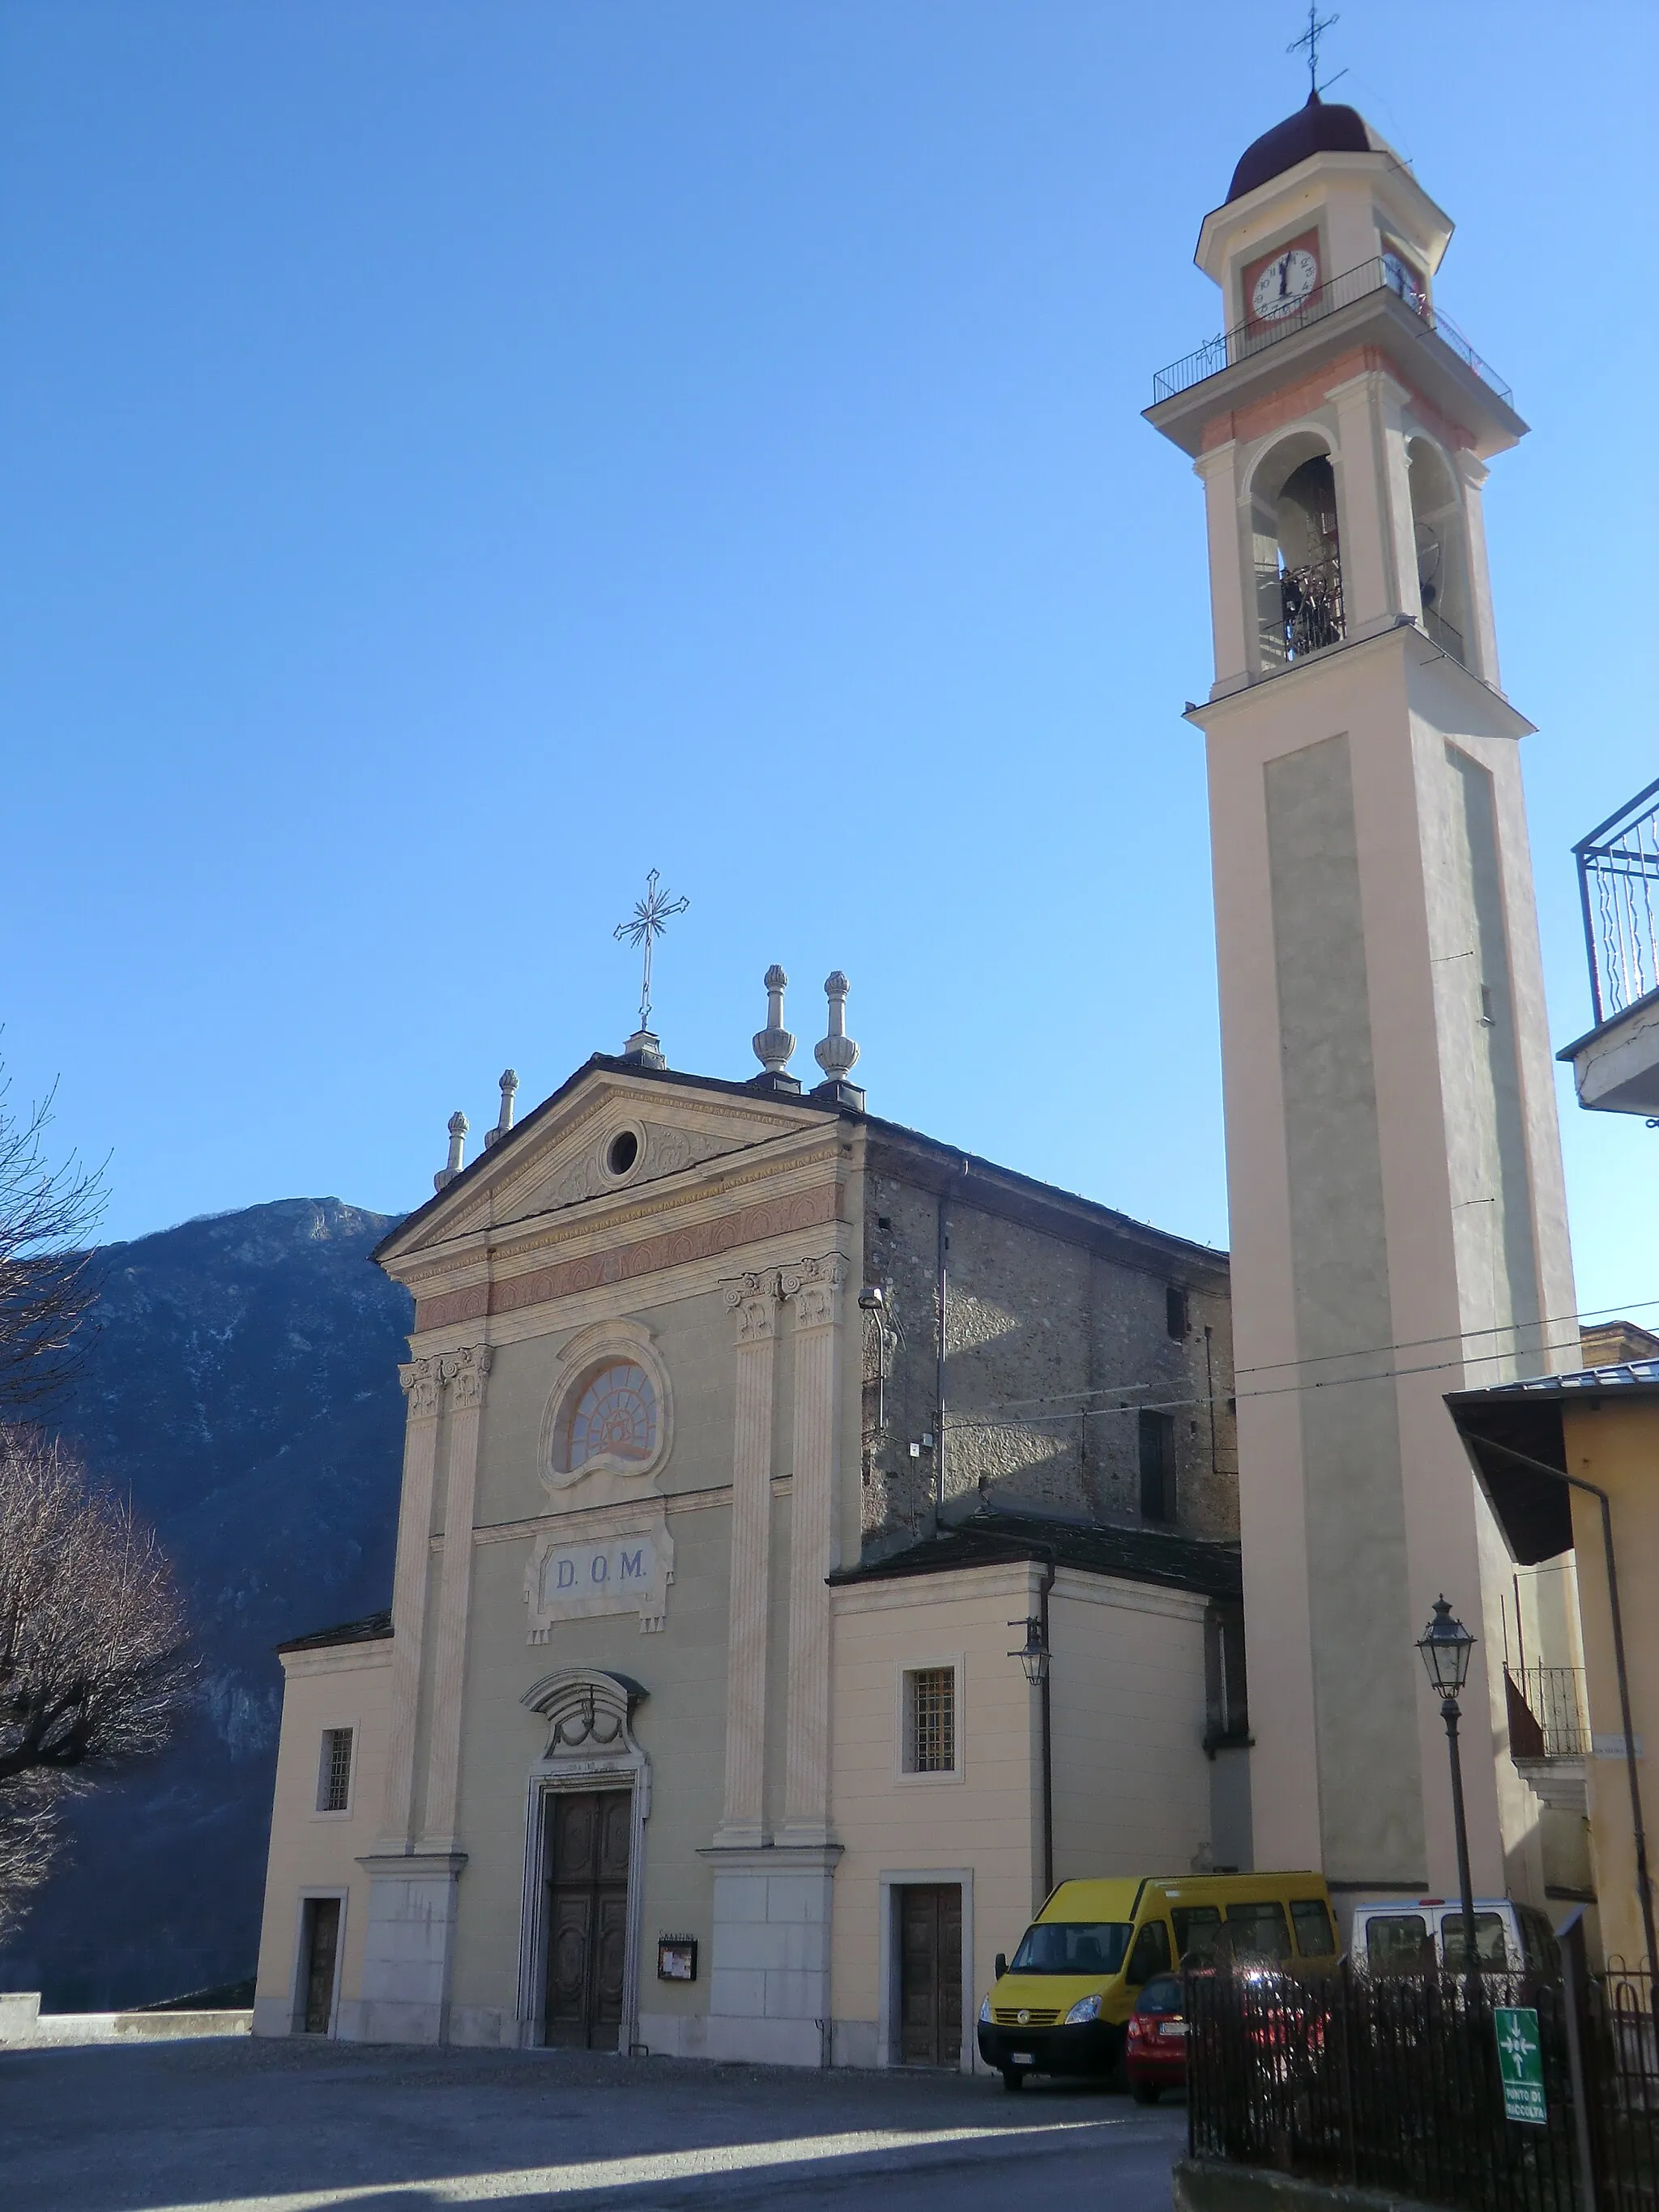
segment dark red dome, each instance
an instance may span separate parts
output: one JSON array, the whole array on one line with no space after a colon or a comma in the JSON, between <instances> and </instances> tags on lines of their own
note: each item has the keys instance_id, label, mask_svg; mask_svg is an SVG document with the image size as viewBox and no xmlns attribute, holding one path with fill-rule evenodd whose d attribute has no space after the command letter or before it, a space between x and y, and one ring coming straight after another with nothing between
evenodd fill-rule
<instances>
[{"instance_id":1,"label":"dark red dome","mask_svg":"<svg viewBox=\"0 0 1659 2212\"><path fill-rule=\"evenodd\" d=\"M1319 152L1359 153L1384 150L1383 146L1356 110L1344 105L1322 103L1316 91L1303 108L1262 135L1248 148L1237 164L1226 199L1231 203Z\"/></svg>"}]
</instances>

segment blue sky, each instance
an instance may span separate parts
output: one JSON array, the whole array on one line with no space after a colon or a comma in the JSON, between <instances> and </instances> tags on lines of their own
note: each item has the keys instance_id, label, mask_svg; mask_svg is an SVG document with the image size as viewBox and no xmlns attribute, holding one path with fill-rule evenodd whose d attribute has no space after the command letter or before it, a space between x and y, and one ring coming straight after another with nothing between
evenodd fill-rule
<instances>
[{"instance_id":1,"label":"blue sky","mask_svg":"<svg viewBox=\"0 0 1659 2212\"><path fill-rule=\"evenodd\" d=\"M457 1103L482 1133L510 1061L527 1105L633 1026L636 970L611 935L653 865L693 902L659 957L657 1022L676 1066L746 1076L768 963L784 963L806 1073L830 967L845 967L872 1109L1203 1240L1226 1240L1206 810L1199 740L1177 717L1209 680L1200 487L1141 418L1153 370L1216 329L1216 295L1189 257L1244 143L1301 101L1293 5L1202 0L1162 11L1078 0L469 0L188 5L9 0L0 13L0 696L9 798L3 1048L23 1100L59 1078L58 1137L111 1163L111 1234L300 1193L400 1210L427 1194ZM1495 466L1487 505L1506 688L1541 730L1524 754L1556 1041L1589 1025L1571 841L1657 772L1651 699L1654 9L1346 0L1327 66L1459 222L1439 297L1512 385L1534 434ZM1582 1304L1659 1300L1659 1132L1577 1111L1562 1093Z\"/></svg>"}]
</instances>

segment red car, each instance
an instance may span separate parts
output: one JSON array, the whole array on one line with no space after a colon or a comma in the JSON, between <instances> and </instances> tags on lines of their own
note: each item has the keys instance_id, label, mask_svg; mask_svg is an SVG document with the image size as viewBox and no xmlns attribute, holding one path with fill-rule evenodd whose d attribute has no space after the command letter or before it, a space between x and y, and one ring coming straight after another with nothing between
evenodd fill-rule
<instances>
[{"instance_id":1,"label":"red car","mask_svg":"<svg viewBox=\"0 0 1659 2212\"><path fill-rule=\"evenodd\" d=\"M1182 1984L1180 1977L1171 1974L1157 1977L1144 1986L1127 2024L1125 2058L1127 2076L1135 2102L1145 2105L1155 2104L1165 2088L1185 2088L1188 2024L1184 2015Z\"/></svg>"}]
</instances>

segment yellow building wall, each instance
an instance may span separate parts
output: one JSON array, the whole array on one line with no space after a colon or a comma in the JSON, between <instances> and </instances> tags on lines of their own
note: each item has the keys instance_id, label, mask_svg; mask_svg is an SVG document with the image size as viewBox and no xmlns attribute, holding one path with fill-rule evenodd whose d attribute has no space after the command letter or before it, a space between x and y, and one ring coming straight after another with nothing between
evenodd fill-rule
<instances>
[{"instance_id":1,"label":"yellow building wall","mask_svg":"<svg viewBox=\"0 0 1659 2212\"><path fill-rule=\"evenodd\" d=\"M1568 1471L1608 1492L1641 1796L1650 1832L1659 1800L1653 1747L1659 1746L1659 1400L1635 1400L1623 1405L1609 1392L1598 1407L1564 1405L1563 1426ZM1599 1502L1580 1491L1571 1492L1587 1697L1595 1756L1588 1762L1589 1805L1602 1943L1609 1963L1639 1964L1646 1950L1636 1890L1634 1844Z\"/></svg>"},{"instance_id":2,"label":"yellow building wall","mask_svg":"<svg viewBox=\"0 0 1659 2212\"><path fill-rule=\"evenodd\" d=\"M308 1893L336 1891L345 1893L337 1995L342 2004L356 2002L361 1985L369 1876L356 1860L374 1849L382 1809L392 1644L387 1640L288 1655L254 2007L254 2033L286 2034L293 2030L301 1899ZM343 1815L316 1811L323 1731L344 1725L355 1729L349 1808Z\"/></svg>"}]
</instances>

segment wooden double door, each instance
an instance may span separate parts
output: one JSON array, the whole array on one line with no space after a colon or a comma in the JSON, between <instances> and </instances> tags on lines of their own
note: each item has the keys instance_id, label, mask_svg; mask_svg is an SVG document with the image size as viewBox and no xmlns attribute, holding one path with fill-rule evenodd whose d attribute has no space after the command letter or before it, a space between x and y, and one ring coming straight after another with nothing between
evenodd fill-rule
<instances>
[{"instance_id":1,"label":"wooden double door","mask_svg":"<svg viewBox=\"0 0 1659 2212\"><path fill-rule=\"evenodd\" d=\"M632 1813L632 1790L623 1789L551 1792L545 1828L545 1882L546 1975L544 2039L548 2046L616 2050L623 2021Z\"/></svg>"},{"instance_id":2,"label":"wooden double door","mask_svg":"<svg viewBox=\"0 0 1659 2212\"><path fill-rule=\"evenodd\" d=\"M957 2068L962 2057L962 1890L958 1884L903 1886L899 1891L901 2058L905 2063Z\"/></svg>"}]
</instances>

